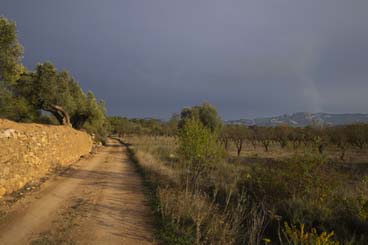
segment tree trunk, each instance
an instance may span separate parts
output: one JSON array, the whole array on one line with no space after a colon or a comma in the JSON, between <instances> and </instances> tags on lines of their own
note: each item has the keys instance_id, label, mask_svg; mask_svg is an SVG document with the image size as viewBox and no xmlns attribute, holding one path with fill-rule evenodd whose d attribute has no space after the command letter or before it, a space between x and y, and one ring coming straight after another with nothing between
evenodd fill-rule
<instances>
[{"instance_id":1,"label":"tree trunk","mask_svg":"<svg viewBox=\"0 0 368 245\"><path fill-rule=\"evenodd\" d=\"M228 148L228 140L229 142L228 138L222 137L221 139L220 137L220 141L224 146L224 148L227 152Z\"/></svg>"},{"instance_id":2,"label":"tree trunk","mask_svg":"<svg viewBox=\"0 0 368 245\"><path fill-rule=\"evenodd\" d=\"M318 146L318 150L320 154L323 154L325 147L325 145L323 144L321 144Z\"/></svg>"},{"instance_id":3,"label":"tree trunk","mask_svg":"<svg viewBox=\"0 0 368 245\"><path fill-rule=\"evenodd\" d=\"M364 142L360 141L357 141L356 143L356 147L357 145L359 149L362 150L364 146Z\"/></svg>"},{"instance_id":4,"label":"tree trunk","mask_svg":"<svg viewBox=\"0 0 368 245\"><path fill-rule=\"evenodd\" d=\"M256 150L256 148L257 142L255 140L251 142L253 146L254 150Z\"/></svg>"},{"instance_id":5,"label":"tree trunk","mask_svg":"<svg viewBox=\"0 0 368 245\"><path fill-rule=\"evenodd\" d=\"M51 112L56 118L61 125L72 126L70 122L70 117L68 113L60 106L56 105L50 105L50 107L44 110Z\"/></svg>"},{"instance_id":6,"label":"tree trunk","mask_svg":"<svg viewBox=\"0 0 368 245\"><path fill-rule=\"evenodd\" d=\"M62 115L61 115L56 111L46 110L48 111L54 116L61 126L63 123L63 119Z\"/></svg>"},{"instance_id":7,"label":"tree trunk","mask_svg":"<svg viewBox=\"0 0 368 245\"><path fill-rule=\"evenodd\" d=\"M240 141L236 144L237 146L237 156L239 157L241 153L242 149L242 145L243 143L244 142Z\"/></svg>"},{"instance_id":8,"label":"tree trunk","mask_svg":"<svg viewBox=\"0 0 368 245\"><path fill-rule=\"evenodd\" d=\"M346 160L344 159L345 157L346 148L343 146L340 147L341 151L340 160L342 161Z\"/></svg>"},{"instance_id":9,"label":"tree trunk","mask_svg":"<svg viewBox=\"0 0 368 245\"><path fill-rule=\"evenodd\" d=\"M88 115L80 114L82 115L76 114L78 115L73 116L71 119L72 124L74 128L79 129L81 129L88 119L89 117Z\"/></svg>"},{"instance_id":10,"label":"tree trunk","mask_svg":"<svg viewBox=\"0 0 368 245\"><path fill-rule=\"evenodd\" d=\"M287 141L283 140L280 140L279 143L281 148L284 149L287 145Z\"/></svg>"},{"instance_id":11,"label":"tree trunk","mask_svg":"<svg viewBox=\"0 0 368 245\"><path fill-rule=\"evenodd\" d=\"M295 151L298 147L300 143L297 141L293 141L293 147Z\"/></svg>"}]
</instances>

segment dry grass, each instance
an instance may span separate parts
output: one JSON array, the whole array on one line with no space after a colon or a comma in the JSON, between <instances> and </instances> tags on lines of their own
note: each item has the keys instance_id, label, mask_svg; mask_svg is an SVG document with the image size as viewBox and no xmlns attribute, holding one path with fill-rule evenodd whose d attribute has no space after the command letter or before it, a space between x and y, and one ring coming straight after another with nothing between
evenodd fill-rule
<instances>
[{"instance_id":1,"label":"dry grass","mask_svg":"<svg viewBox=\"0 0 368 245\"><path fill-rule=\"evenodd\" d=\"M180 180L182 169L176 165L175 155L176 149L175 139L168 137L134 137L124 138L125 142L132 144L136 157L140 165L144 170L146 175L154 185L158 187L156 191L157 197L159 201L159 209L163 220L167 220L169 226L175 227L175 232L184 237L189 237L183 244L233 244L239 231L240 224L245 213L245 208L241 205L227 205L225 209L220 207L215 201L217 193L222 189L231 194L225 198L229 202L235 190L235 185L237 179L229 176L225 177L224 181L220 181L214 176L213 182L216 186L214 191L212 197L203 191L199 191L195 193L188 191ZM218 176L225 176L220 174L220 172L233 173L233 171L224 170L231 166L222 164L218 171ZM172 157L167 158L168 153ZM165 158L167 161L160 160Z\"/></svg>"},{"instance_id":2,"label":"dry grass","mask_svg":"<svg viewBox=\"0 0 368 245\"><path fill-rule=\"evenodd\" d=\"M256 244L264 243L264 238L269 237L274 241L280 241L283 233L280 225L283 221L304 223L310 229L317 225L322 232L327 226L327 231L335 230L343 242L353 241L358 244L363 244L368 239L364 236L358 236L360 240L348 240L357 238L353 235L354 229L366 229L368 213L367 177L361 182L363 174L351 176L340 169L335 169L327 165L319 165L326 157L333 158L339 154L333 147L328 148L325 155L321 156L304 146L295 151L292 147L281 149L279 145L273 144L268 153L259 145L255 150L252 145L247 145L241 155L240 161L220 162L202 174L197 191L188 191L182 181L183 171L176 156L177 143L174 137L154 137L144 136L126 138L125 142L132 144L139 162L148 177L156 186L155 194L159 202L158 207L162 220L169 226L174 228L174 237L188 237L180 242L168 239L169 243L182 244ZM365 155L360 151L354 151L350 149L346 159L354 159L354 163L367 162ZM231 145L229 153L235 158L235 148ZM309 152L312 158L308 160L305 154ZM262 161L275 164L255 164ZM291 193L290 188L296 191Z\"/></svg>"},{"instance_id":3,"label":"dry grass","mask_svg":"<svg viewBox=\"0 0 368 245\"><path fill-rule=\"evenodd\" d=\"M236 231L233 230L234 226L227 222L228 217L226 217L227 213L221 212L215 204L203 193L194 193L183 190L179 190L172 188L158 188L158 196L161 203L161 212L164 219L168 218L175 226L180 227L181 230L195 235L195 244L233 244ZM191 221L192 225L188 226L186 222Z\"/></svg>"},{"instance_id":4,"label":"dry grass","mask_svg":"<svg viewBox=\"0 0 368 245\"><path fill-rule=\"evenodd\" d=\"M177 143L175 138L173 137L159 136L129 136L124 138L124 141L128 143L133 145L137 151L140 151L150 153L156 157L157 158L171 157L169 156L172 155L170 154L175 155L177 147Z\"/></svg>"},{"instance_id":5,"label":"dry grass","mask_svg":"<svg viewBox=\"0 0 368 245\"><path fill-rule=\"evenodd\" d=\"M136 150L136 156L138 160L141 165L145 170L153 173L156 175L166 179L170 181L175 182L178 180L178 174L176 170L171 167L168 166L158 159L155 158L151 153L142 151L143 150Z\"/></svg>"},{"instance_id":6,"label":"dry grass","mask_svg":"<svg viewBox=\"0 0 368 245\"><path fill-rule=\"evenodd\" d=\"M175 169L173 164L164 160L171 155L172 161L174 160L175 147L172 146L175 145L173 137L161 137L139 136L132 136L124 138L124 142L130 144L135 153L135 157L136 157L139 163L144 170L157 178L162 178L156 181L167 182L177 182L179 178L178 177L178 171Z\"/></svg>"}]
</instances>

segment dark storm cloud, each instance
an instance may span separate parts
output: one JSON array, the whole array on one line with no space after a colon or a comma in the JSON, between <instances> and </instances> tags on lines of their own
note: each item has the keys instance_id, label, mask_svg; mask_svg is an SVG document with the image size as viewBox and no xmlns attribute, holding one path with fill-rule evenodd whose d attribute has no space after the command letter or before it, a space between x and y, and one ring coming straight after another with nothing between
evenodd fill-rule
<instances>
[{"instance_id":1,"label":"dark storm cloud","mask_svg":"<svg viewBox=\"0 0 368 245\"><path fill-rule=\"evenodd\" d=\"M366 24L368 20L368 1L324 0L297 1L293 0L255 0L251 1L237 0L158 0L104 1L94 0L40 1L0 0L0 13L17 22L20 39L26 50L24 62L31 69L38 61L51 60L60 68L69 69L85 89L93 90L98 97L105 100L110 114L167 117L184 106L196 104L206 100L216 105L224 118L234 118L275 114L299 111L366 112L368 85L368 33Z\"/></svg>"}]
</instances>

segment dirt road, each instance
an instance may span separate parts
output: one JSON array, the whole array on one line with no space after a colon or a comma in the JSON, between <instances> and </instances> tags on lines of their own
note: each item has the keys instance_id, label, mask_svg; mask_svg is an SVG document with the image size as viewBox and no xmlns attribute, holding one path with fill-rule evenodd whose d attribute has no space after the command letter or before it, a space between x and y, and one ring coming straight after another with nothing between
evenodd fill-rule
<instances>
[{"instance_id":1,"label":"dirt road","mask_svg":"<svg viewBox=\"0 0 368 245\"><path fill-rule=\"evenodd\" d=\"M0 221L0 244L141 244L155 244L152 223L152 213L144 197L141 180L127 156L125 147L116 141L110 140L107 146L101 148L97 154L89 159L84 159L75 164L70 170L42 185L41 190L29 195L10 207Z\"/></svg>"}]
</instances>

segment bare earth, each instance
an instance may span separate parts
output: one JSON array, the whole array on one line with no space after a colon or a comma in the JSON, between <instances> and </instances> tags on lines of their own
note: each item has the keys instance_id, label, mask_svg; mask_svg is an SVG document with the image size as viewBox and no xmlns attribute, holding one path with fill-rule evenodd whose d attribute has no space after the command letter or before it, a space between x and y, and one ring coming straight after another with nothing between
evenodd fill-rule
<instances>
[{"instance_id":1,"label":"bare earth","mask_svg":"<svg viewBox=\"0 0 368 245\"><path fill-rule=\"evenodd\" d=\"M143 193L143 189L140 177L135 171L134 167L127 157L125 147L116 141L110 140L108 145L100 149L96 155L89 159L83 159L76 164L68 171L59 176L55 177L43 184L40 191L30 194L2 212L0 223L0 244L155 244L152 223L153 218L151 210L146 201Z\"/></svg>"}]
</instances>

